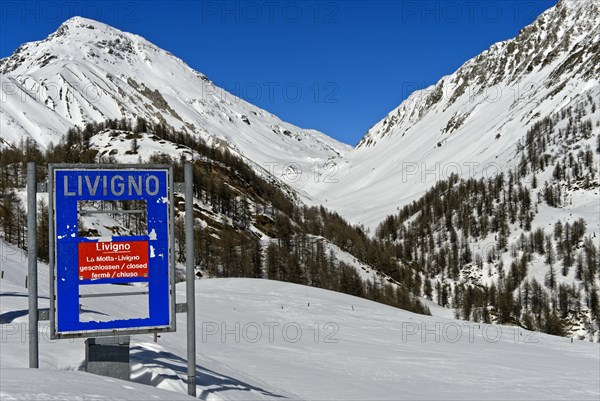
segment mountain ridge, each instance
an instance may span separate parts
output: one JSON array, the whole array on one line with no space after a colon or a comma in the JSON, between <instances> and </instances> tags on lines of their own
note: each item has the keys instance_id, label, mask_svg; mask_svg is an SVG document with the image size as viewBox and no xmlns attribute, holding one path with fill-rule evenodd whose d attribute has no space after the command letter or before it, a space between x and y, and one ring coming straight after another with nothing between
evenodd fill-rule
<instances>
[{"instance_id":1,"label":"mountain ridge","mask_svg":"<svg viewBox=\"0 0 600 401\"><path fill-rule=\"evenodd\" d=\"M436 84L414 93L371 128L359 143L340 163L339 184L314 188L314 198L327 201L327 206L339 212L353 223L362 224L372 229L388 214L415 200L438 181L456 173L463 177L479 177L508 170L519 162L514 157L516 145L530 127L551 113L575 105L581 97L599 98L600 90L596 77L600 75L600 1L578 2L563 0L541 15L515 38L494 44L487 50L466 62L452 74L442 77ZM591 117L599 118L594 111Z\"/></svg>"},{"instance_id":2,"label":"mountain ridge","mask_svg":"<svg viewBox=\"0 0 600 401\"><path fill-rule=\"evenodd\" d=\"M486 76L482 75L486 69L480 65L484 60L487 66L493 65L498 56L505 57L516 56L515 47L521 43L530 41L529 35L538 34L536 42L549 40L543 34L542 28L554 14L558 13L563 16L567 11L572 13L583 11L588 8L587 14L593 15L599 11L598 3L593 1L561 0L553 7L545 11L531 24L523 28L516 37L495 43L486 50L467 61L453 73L440 78L437 83L422 90L418 90L412 93L407 100L403 102L378 123L368 131L356 147L371 146L374 135L383 131L389 131L389 118L406 110L403 106L412 104L419 105L417 99L423 99L426 109L432 104L437 103L436 98L440 96L440 90L437 86L446 84L447 80L455 78L450 88L444 87L441 94L442 98L450 94L447 107L451 106L467 89L461 81L464 75L475 75L479 87L484 86ZM559 50L566 51L570 40L568 35L564 35L566 30L573 27L576 31L587 30L596 30L596 34L599 35L597 18L595 25L593 17L589 20L582 18L578 20L571 20L571 24L562 27L558 34L549 38L555 41L560 40L560 44L556 46ZM518 79L517 73L521 72L525 68L529 69L539 66L540 62L545 65L558 55L551 51L542 62L539 53L530 62L522 60L513 73L512 80ZM589 79L600 74L599 58L598 54L599 44L595 42L595 45L588 49L589 54L595 52L595 56L587 62L595 67L584 70L583 66L579 68L585 72L584 77ZM496 85L502 82L505 71L495 69L495 76L490 86ZM379 132L373 129L383 124ZM475 88L474 94L478 93L482 88ZM569 63L574 64L574 60L568 59ZM455 93L451 90L456 87ZM546 43L546 48L551 45ZM517 58L517 63L521 60ZM419 112L423 112L422 107Z\"/></svg>"},{"instance_id":3,"label":"mountain ridge","mask_svg":"<svg viewBox=\"0 0 600 401\"><path fill-rule=\"evenodd\" d=\"M0 60L0 68L4 100L0 114L2 138L5 144L18 142L22 138L31 137L43 146L58 142L68 129L76 125L82 127L90 121L100 122L109 119L134 119L141 117L154 123L161 123L194 135L213 146L222 147L252 162L257 171L267 176L270 164L289 165L301 172L307 172L314 163L322 165L348 151L350 147L314 130L305 130L283 121L274 115L247 102L214 85L206 76L190 67L181 60L137 35L123 32L100 22L80 17L73 17L64 23L46 39L21 45L10 57Z\"/></svg>"},{"instance_id":4,"label":"mountain ridge","mask_svg":"<svg viewBox=\"0 0 600 401\"><path fill-rule=\"evenodd\" d=\"M42 144L58 140L74 124L82 126L87 122L140 116L154 122L161 122L197 136L212 146L223 147L244 158L262 175L294 189L302 202L313 205L323 204L339 212L354 223L373 229L383 218L422 194L450 170L459 170L459 174L484 174L484 168L505 171L516 162L510 159L514 147L527 128L552 110L566 106L583 93L593 96L600 94L592 78L600 74L600 26L596 15L600 14L599 1L562 0L520 31L516 38L498 42L428 88L415 92L370 129L354 149L317 131L295 127L215 86L210 79L167 51L161 49L137 35L123 32L103 23L82 17L71 17L46 39L21 45L10 57L0 60L3 83L13 92L6 94L1 113L2 140L6 145L27 134ZM179 81L192 82L186 86L171 84ZM421 178L407 186L416 173ZM165 70L158 75L157 66ZM64 50L75 46L77 51Z\"/></svg>"}]
</instances>

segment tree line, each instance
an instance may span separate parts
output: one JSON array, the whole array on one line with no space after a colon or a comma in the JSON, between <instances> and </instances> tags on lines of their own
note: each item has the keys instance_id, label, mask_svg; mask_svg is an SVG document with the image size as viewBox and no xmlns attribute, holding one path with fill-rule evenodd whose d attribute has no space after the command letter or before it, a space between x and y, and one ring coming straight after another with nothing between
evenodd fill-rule
<instances>
[{"instance_id":1,"label":"tree line","mask_svg":"<svg viewBox=\"0 0 600 401\"><path fill-rule=\"evenodd\" d=\"M161 123L153 124L139 117L134 123L128 120L111 120L101 123L89 123L84 128L72 127L58 144L52 144L43 151L33 141L25 140L13 146L0 149L2 176L0 184L2 212L0 219L0 233L5 240L26 248L26 231L25 216L18 194L25 184L27 162L34 161L38 164L38 176L41 181L46 177L48 163L117 163L115 155L101 153L89 145L93 136L104 132L130 140L129 154L136 154L140 147L139 140L143 135L154 141L168 141L176 144L185 151L178 157L164 153L157 153L140 162L174 165L174 181L183 181L183 167L187 159L182 154L193 154L194 195L196 199L194 214L196 218L195 230L197 275L215 277L245 277L266 278L308 285L338 291L421 313L430 313L417 297L412 282L415 277L408 268L400 267L385 251L382 255L379 242L368 238L362 227L353 227L336 214L321 208L309 208L300 204L281 187L260 177L239 157L224 149L210 146L194 135L174 129ZM329 241L386 274L378 273L374 279L363 280L354 267L337 260L334 252L325 250ZM175 194L176 216L174 224L176 261L185 263L183 212L183 199ZM43 261L48 259L47 237L49 220L47 205L41 203L39 207L38 226L38 255ZM268 236L271 240L262 239L256 228ZM21 216L14 211L22 210ZM407 277L408 281L399 280Z\"/></svg>"},{"instance_id":2,"label":"tree line","mask_svg":"<svg viewBox=\"0 0 600 401\"><path fill-rule=\"evenodd\" d=\"M457 318L480 321L518 324L529 329L560 335L569 334L570 328L582 322L589 333L598 333L600 320L598 238L589 231L585 220L558 219L549 231L537 219L541 205L558 208L568 205L574 190L599 190L598 155L600 151L600 136L592 137L593 122L586 116L596 108L593 99L587 98L574 107L566 108L533 124L516 147L519 162L515 168L486 179L462 179L454 175L438 182L419 199L401 208L397 214L388 216L376 230L376 236L401 264L414 267L422 277L423 296L443 306L453 306ZM541 283L528 273L533 268L546 270ZM539 181L539 176L545 178L542 185Z\"/></svg>"}]
</instances>

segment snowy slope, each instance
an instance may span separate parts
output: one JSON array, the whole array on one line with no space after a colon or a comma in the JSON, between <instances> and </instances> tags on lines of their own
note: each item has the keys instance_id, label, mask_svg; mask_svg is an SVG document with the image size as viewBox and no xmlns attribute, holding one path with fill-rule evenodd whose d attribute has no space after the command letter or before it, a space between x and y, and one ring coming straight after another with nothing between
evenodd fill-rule
<instances>
[{"instance_id":1,"label":"snowy slope","mask_svg":"<svg viewBox=\"0 0 600 401\"><path fill-rule=\"evenodd\" d=\"M558 4L541 15L534 23L523 29L516 38L495 44L488 50L468 61L454 73L428 88L416 92L369 130L356 148L343 160L339 160L339 169L328 183L320 183L311 188L312 197L355 223L361 223L373 229L388 215L419 197L436 182L456 173L463 177L487 178L515 167L519 161L514 158L518 141L534 123L554 112L559 112L577 104L580 99L591 98L597 103L600 96L600 0L561 0ZM585 118L592 118L594 138L599 132L600 109L598 103L595 111Z\"/></svg>"},{"instance_id":2,"label":"snowy slope","mask_svg":"<svg viewBox=\"0 0 600 401\"><path fill-rule=\"evenodd\" d=\"M21 45L10 57L0 60L2 99L0 113L0 144L17 142L24 138L31 137L43 146L51 142L57 143L72 125L84 126L87 122L126 118L134 120L139 116L155 123L162 122L202 138L209 144L229 148L232 152L247 157L255 169L262 170L291 163L290 168L307 173L314 164L323 165L330 159L345 153L351 148L317 131L302 129L282 121L275 116L244 101L216 86L204 75L192 69L181 60L136 35L123 32L99 22L75 16L62 24L57 31L44 40Z\"/></svg>"},{"instance_id":3,"label":"snowy slope","mask_svg":"<svg viewBox=\"0 0 600 401\"><path fill-rule=\"evenodd\" d=\"M85 401L89 400L98 401L130 400L134 401L145 400L193 400L194 398L183 394L158 389L148 386L90 374L83 372L37 369L0 369L0 399L9 401L21 400L26 401L36 401L59 400L66 401Z\"/></svg>"},{"instance_id":4,"label":"snowy slope","mask_svg":"<svg viewBox=\"0 0 600 401\"><path fill-rule=\"evenodd\" d=\"M484 325L418 315L361 299L319 289L272 281L247 279L206 279L196 281L198 361L198 393L202 399L217 400L301 399L312 400L487 399L597 399L600 394L600 348L598 344L527 332L513 327ZM36 378L35 374L27 373L20 379L14 368L27 367L27 342L23 340L26 327L26 289L22 286L27 261L20 252L2 242L2 268L5 272L0 291L1 315L14 311L10 322L1 324L0 367L11 369L2 385L2 399L25 399L26 390L18 384L27 377ZM141 335L132 338L132 380L185 394L185 316L178 315L178 332L162 335L157 343L152 343L151 336ZM77 379L74 372L47 372L54 370L79 370L84 357L83 340L50 341L47 337L47 324L41 323L41 378L64 378L65 387ZM127 400L130 389L124 389L121 382L98 378L90 383L105 383L104 397L114 393ZM40 283L41 307L47 306L47 266L40 264ZM56 397L56 385L40 383L34 388ZM122 309L122 300L109 300L106 308ZM176 293L180 302L185 297L185 285L179 285Z\"/></svg>"}]
</instances>

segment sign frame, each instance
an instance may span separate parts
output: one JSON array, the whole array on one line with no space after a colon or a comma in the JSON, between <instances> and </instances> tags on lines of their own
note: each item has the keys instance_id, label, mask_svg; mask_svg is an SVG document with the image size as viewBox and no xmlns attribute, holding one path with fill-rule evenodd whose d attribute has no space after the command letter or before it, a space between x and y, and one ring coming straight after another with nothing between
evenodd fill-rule
<instances>
[{"instance_id":1,"label":"sign frame","mask_svg":"<svg viewBox=\"0 0 600 401\"><path fill-rule=\"evenodd\" d=\"M89 164L59 164L49 164L48 169L49 250L50 290L50 339L57 339L108 336L171 332L176 331L175 253L174 226L175 213L174 208L174 181L173 166L162 164L115 164L111 165ZM86 172L97 174L132 173L137 174L150 173L154 171L166 175L166 193L167 197L166 214L167 224L161 223L156 226L167 231L166 248L168 252L166 263L168 271L166 279L161 275L163 283L160 288L167 286L169 294L161 293L162 298L168 299L168 323L164 322L159 324L139 325L132 326L126 323L128 319L117 319L106 322L70 322L69 325L78 326L67 329L59 329L58 305L62 301L56 296L60 293L57 282L59 257L58 252L59 247L57 233L57 190L56 175L61 172L68 174L82 175ZM70 193L74 201L96 200L82 194ZM71 243L78 244L95 241L85 238L81 238L76 234L71 234L74 238ZM117 238L114 243L125 242L123 238L133 241L145 240L139 236L132 237L112 237ZM129 198L124 199L110 194L105 194L102 200L132 200ZM136 320L147 320L150 324L152 320L151 313L152 309L149 305L148 319L132 319ZM77 286L77 297L79 297L79 286L87 283L70 283ZM153 292L149 287L148 294L150 303ZM136 200L146 200L141 194ZM152 216L148 210L148 225ZM109 327L112 322L117 323L116 327ZM102 189L106 182L97 186ZM124 282L137 281L124 279ZM85 328L85 326L97 326L92 328ZM100 284L107 280L98 280ZM161 320L165 320L165 316L161 316ZM150 277L146 280L150 284ZM79 259L76 254L75 260ZM77 273L73 276L78 277Z\"/></svg>"}]
</instances>

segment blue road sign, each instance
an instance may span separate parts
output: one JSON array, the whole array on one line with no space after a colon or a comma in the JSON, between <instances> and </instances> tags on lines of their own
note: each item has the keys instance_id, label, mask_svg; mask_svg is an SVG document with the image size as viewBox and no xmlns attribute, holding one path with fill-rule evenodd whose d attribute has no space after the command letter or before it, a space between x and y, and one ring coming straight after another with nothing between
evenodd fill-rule
<instances>
[{"instance_id":1,"label":"blue road sign","mask_svg":"<svg viewBox=\"0 0 600 401\"><path fill-rule=\"evenodd\" d=\"M51 296L53 314L52 337L58 338L166 331L174 331L174 280L172 250L172 212L173 196L172 171L170 166L143 166L136 168L128 166L106 169L83 166L56 165L50 167L51 193L51 216L54 216L53 238L55 260L51 283L55 298ZM103 321L79 318L83 287L104 284L103 288L119 288L105 284L122 284L135 283L147 293L147 310L142 317L125 318ZM147 217L145 233L129 236L119 235L90 237L80 231L81 216L106 211L82 210L81 205L94 201L145 201L145 210L135 211ZM123 296L123 309L128 307L127 296ZM111 297L110 292L96 297Z\"/></svg>"}]
</instances>

